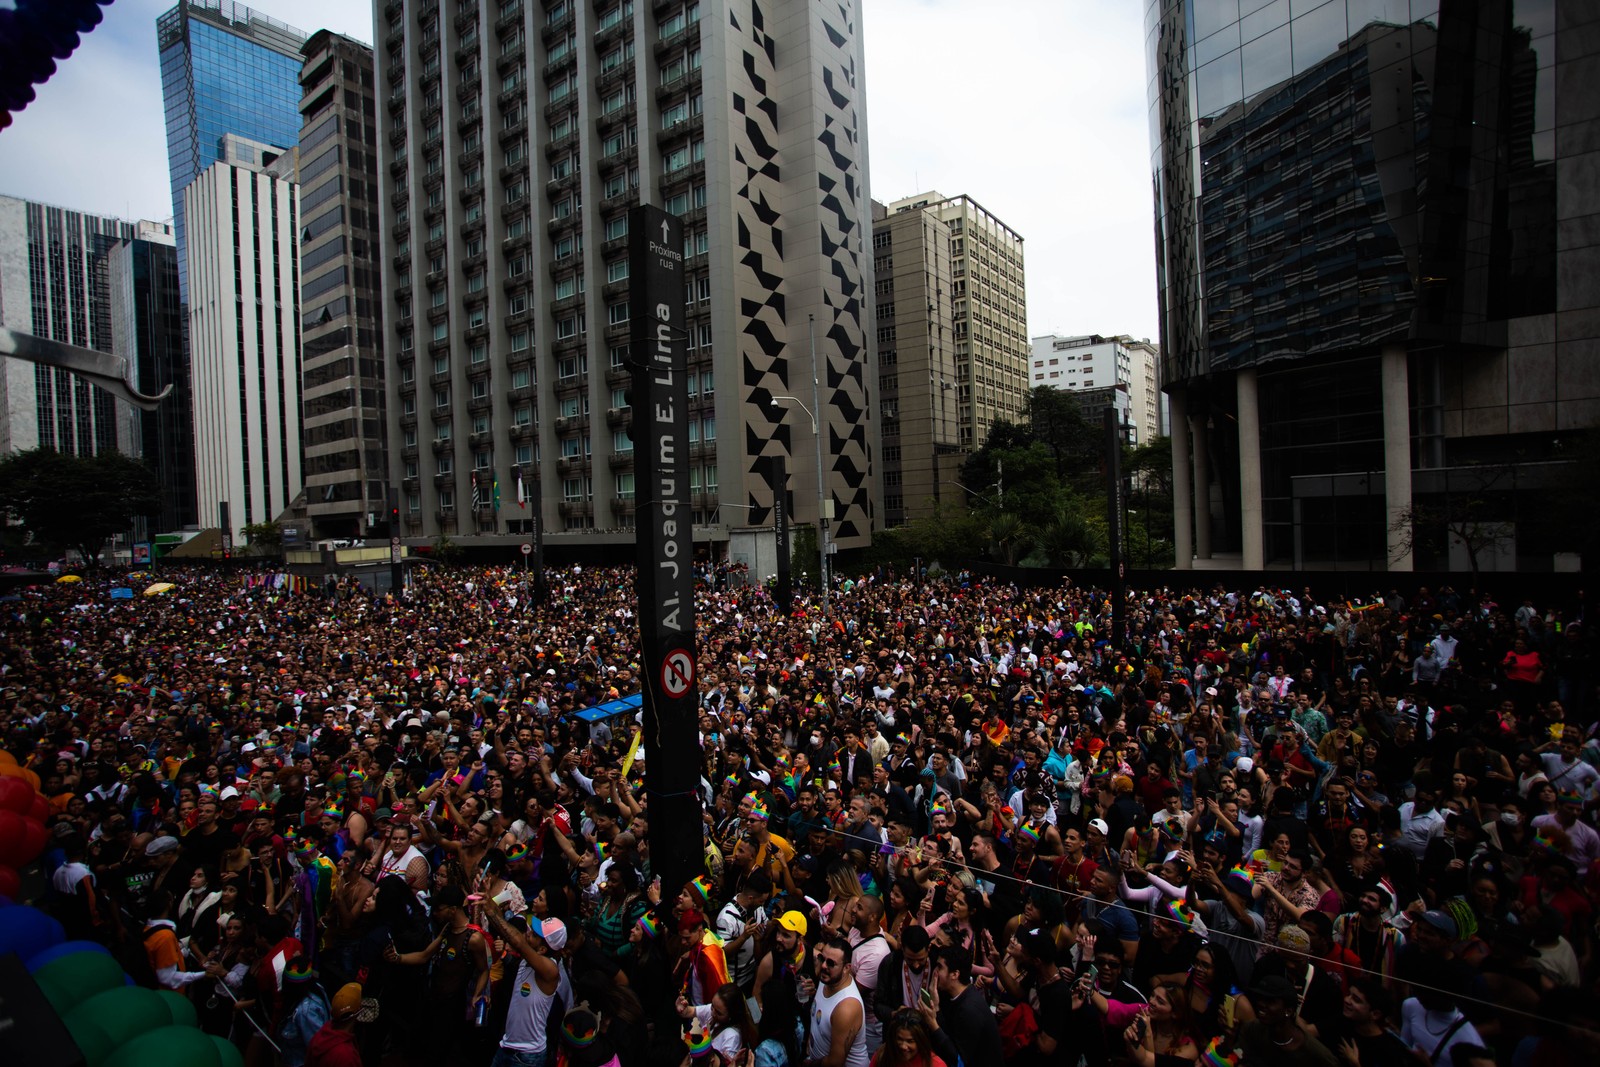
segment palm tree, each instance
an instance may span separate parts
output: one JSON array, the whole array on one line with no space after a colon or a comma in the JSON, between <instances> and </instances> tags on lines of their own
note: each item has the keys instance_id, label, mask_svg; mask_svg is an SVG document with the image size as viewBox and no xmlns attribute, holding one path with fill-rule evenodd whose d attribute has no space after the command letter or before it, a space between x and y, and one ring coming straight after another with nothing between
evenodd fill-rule
<instances>
[{"instance_id":1,"label":"palm tree","mask_svg":"<svg viewBox=\"0 0 1600 1067\"><path fill-rule=\"evenodd\" d=\"M1025 546L1028 532L1025 524L1019 515L1009 512L997 514L990 522L988 532L991 556L1009 566L1015 566Z\"/></svg>"}]
</instances>

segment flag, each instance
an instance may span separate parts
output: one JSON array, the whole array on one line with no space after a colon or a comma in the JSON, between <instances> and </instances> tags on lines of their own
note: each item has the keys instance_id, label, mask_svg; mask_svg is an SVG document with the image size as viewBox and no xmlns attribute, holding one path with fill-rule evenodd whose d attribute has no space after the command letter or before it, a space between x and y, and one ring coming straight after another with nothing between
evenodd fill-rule
<instances>
[{"instance_id":1,"label":"flag","mask_svg":"<svg viewBox=\"0 0 1600 1067\"><path fill-rule=\"evenodd\" d=\"M482 498L481 491L478 479L475 473L471 477L471 507L474 512L478 511L482 509Z\"/></svg>"},{"instance_id":2,"label":"flag","mask_svg":"<svg viewBox=\"0 0 1600 1067\"><path fill-rule=\"evenodd\" d=\"M516 494L519 507L525 510L527 507L527 500L525 487L520 467L515 469L514 474L516 485Z\"/></svg>"},{"instance_id":3,"label":"flag","mask_svg":"<svg viewBox=\"0 0 1600 1067\"><path fill-rule=\"evenodd\" d=\"M492 507L495 512L499 512L501 505L501 494L497 474L492 476Z\"/></svg>"}]
</instances>

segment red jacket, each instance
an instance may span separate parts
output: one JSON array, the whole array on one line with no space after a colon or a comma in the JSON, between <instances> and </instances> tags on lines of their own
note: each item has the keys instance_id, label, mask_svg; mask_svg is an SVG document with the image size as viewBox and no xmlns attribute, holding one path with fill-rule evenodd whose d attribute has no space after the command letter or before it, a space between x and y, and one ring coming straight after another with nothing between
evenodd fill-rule
<instances>
[{"instance_id":1,"label":"red jacket","mask_svg":"<svg viewBox=\"0 0 1600 1067\"><path fill-rule=\"evenodd\" d=\"M332 1021L323 1025L313 1037L308 1047L306 1067L362 1067L362 1060L352 1031L340 1029Z\"/></svg>"}]
</instances>

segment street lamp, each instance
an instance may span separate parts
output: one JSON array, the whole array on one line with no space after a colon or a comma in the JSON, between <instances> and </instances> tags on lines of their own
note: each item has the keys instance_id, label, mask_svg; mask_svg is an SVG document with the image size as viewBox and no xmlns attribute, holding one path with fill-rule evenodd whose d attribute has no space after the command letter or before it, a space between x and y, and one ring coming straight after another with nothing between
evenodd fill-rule
<instances>
[{"instance_id":1,"label":"street lamp","mask_svg":"<svg viewBox=\"0 0 1600 1067\"><path fill-rule=\"evenodd\" d=\"M816 549L818 574L822 582L822 614L827 615L827 483L822 481L822 428L816 420L816 413L799 397L774 397L770 404L778 409L783 399L804 411L811 420L811 434L816 440Z\"/></svg>"}]
</instances>

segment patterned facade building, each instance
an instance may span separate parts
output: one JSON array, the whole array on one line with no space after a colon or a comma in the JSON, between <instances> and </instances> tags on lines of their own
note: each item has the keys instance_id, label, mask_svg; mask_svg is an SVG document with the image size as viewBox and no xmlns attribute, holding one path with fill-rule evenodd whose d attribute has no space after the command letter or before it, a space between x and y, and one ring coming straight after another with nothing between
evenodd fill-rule
<instances>
[{"instance_id":1,"label":"patterned facade building","mask_svg":"<svg viewBox=\"0 0 1600 1067\"><path fill-rule=\"evenodd\" d=\"M382 141L383 283L391 468L400 484L402 532L413 536L518 537L537 516L554 539L631 529L637 502L627 406L629 314L626 214L637 203L654 203L684 219L692 451L691 498L696 527L762 526L769 521L774 492L763 456L785 456L796 522L817 518L813 423L790 397L810 408L816 381L833 536L843 547L867 544L876 523L877 378L867 326L872 321L872 266L860 15L854 3L809 4L798 0L453 0L376 0L375 13ZM526 488L529 508L517 506L518 484Z\"/></svg>"}]
</instances>

